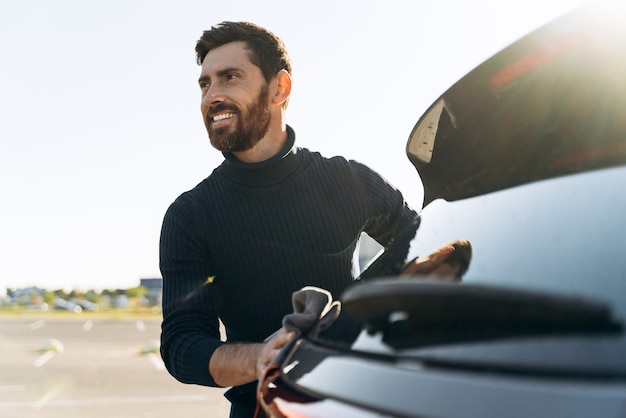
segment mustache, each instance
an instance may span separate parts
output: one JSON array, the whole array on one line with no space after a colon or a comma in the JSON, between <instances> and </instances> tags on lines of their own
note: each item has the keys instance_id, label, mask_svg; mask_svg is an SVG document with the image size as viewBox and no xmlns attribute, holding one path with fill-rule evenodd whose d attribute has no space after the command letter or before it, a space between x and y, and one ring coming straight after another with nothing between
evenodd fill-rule
<instances>
[{"instance_id":1,"label":"mustache","mask_svg":"<svg viewBox=\"0 0 626 418\"><path fill-rule=\"evenodd\" d=\"M208 108L204 116L205 125L209 128L213 121L213 115L217 113L226 111L234 113L239 114L239 108L233 104L223 103L219 103Z\"/></svg>"},{"instance_id":2,"label":"mustache","mask_svg":"<svg viewBox=\"0 0 626 418\"><path fill-rule=\"evenodd\" d=\"M230 111L234 113L238 113L240 111L239 110L234 104L220 103L219 104L211 106L208 108L207 115L215 114L216 113L226 111Z\"/></svg>"}]
</instances>

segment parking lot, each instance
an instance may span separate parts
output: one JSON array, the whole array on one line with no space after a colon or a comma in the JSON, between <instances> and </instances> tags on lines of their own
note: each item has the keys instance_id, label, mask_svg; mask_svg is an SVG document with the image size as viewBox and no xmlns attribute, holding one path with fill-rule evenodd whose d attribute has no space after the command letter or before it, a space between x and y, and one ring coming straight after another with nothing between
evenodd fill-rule
<instances>
[{"instance_id":1,"label":"parking lot","mask_svg":"<svg viewBox=\"0 0 626 418\"><path fill-rule=\"evenodd\" d=\"M179 383L169 375L155 349L160 333L160 318L109 319L79 315L75 317L61 317L48 314L43 316L15 317L0 317L0 416L13 418L30 417L46 418L59 417L68 418L88 416L92 418L109 417L157 417L185 416L228 417L229 404L223 396L223 390Z\"/></svg>"}]
</instances>

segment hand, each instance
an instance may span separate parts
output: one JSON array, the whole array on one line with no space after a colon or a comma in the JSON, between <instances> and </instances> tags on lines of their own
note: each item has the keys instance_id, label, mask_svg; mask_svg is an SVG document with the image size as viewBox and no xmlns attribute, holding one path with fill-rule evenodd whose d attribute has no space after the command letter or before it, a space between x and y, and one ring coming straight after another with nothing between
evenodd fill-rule
<instances>
[{"instance_id":1,"label":"hand","mask_svg":"<svg viewBox=\"0 0 626 418\"><path fill-rule=\"evenodd\" d=\"M264 375L267 368L283 347L296 337L296 333L287 331L285 328L280 328L276 333L271 336L271 338L264 343L259 356L256 367L257 378L260 380Z\"/></svg>"},{"instance_id":2,"label":"hand","mask_svg":"<svg viewBox=\"0 0 626 418\"><path fill-rule=\"evenodd\" d=\"M467 269L471 258L471 246L469 241L457 240L444 245L428 255L424 257L416 258L409 263L407 265L400 274L402 276L417 275L441 279L453 279L460 281L462 276Z\"/></svg>"}]
</instances>

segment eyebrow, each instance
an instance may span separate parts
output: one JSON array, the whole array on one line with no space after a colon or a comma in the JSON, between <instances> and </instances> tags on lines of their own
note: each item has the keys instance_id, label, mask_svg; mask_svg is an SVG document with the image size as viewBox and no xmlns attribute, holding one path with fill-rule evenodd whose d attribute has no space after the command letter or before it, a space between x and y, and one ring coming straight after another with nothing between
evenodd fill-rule
<instances>
[{"instance_id":1,"label":"eyebrow","mask_svg":"<svg viewBox=\"0 0 626 418\"><path fill-rule=\"evenodd\" d=\"M221 70L217 71L217 75L216 73L217 78L225 76L225 75L230 73L235 72L241 73L242 71L240 68L236 67L229 67ZM198 83L200 83L207 82L211 80L211 77L207 75L203 75L198 79Z\"/></svg>"}]
</instances>

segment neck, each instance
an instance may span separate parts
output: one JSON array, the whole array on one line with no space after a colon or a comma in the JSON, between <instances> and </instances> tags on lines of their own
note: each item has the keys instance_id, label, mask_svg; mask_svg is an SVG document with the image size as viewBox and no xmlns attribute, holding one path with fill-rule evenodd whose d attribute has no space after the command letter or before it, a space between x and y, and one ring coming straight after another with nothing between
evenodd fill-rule
<instances>
[{"instance_id":1,"label":"neck","mask_svg":"<svg viewBox=\"0 0 626 418\"><path fill-rule=\"evenodd\" d=\"M248 163L254 163L264 161L269 159L278 153L283 147L287 141L287 132L285 123L281 123L277 126L270 126L266 134L255 146L248 150L239 152L233 152L232 154L240 161Z\"/></svg>"},{"instance_id":2,"label":"neck","mask_svg":"<svg viewBox=\"0 0 626 418\"><path fill-rule=\"evenodd\" d=\"M292 128L287 127L287 139L282 149L277 152L274 156L260 162L252 163L243 162L235 157L232 153L223 153L225 160L219 167L222 175L231 181L242 185L255 186L266 186L278 183L290 176L299 166L301 161L301 153L296 150L295 143L295 133Z\"/></svg>"}]
</instances>

